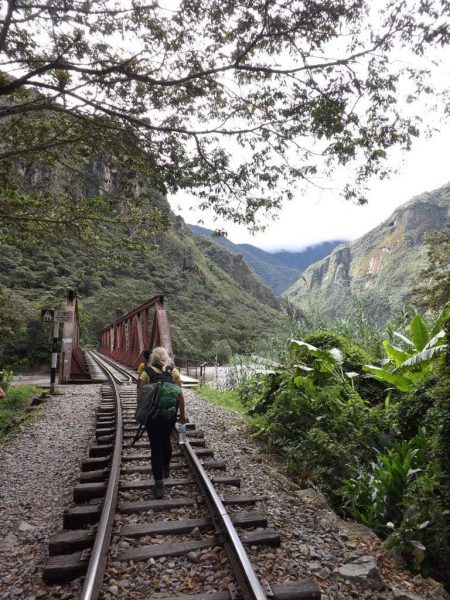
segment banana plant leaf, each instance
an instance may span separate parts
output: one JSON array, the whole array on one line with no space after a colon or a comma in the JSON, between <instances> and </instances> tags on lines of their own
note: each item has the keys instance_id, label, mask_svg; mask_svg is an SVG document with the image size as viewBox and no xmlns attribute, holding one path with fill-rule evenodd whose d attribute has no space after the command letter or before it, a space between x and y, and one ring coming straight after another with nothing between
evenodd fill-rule
<instances>
[{"instance_id":1,"label":"banana plant leaf","mask_svg":"<svg viewBox=\"0 0 450 600\"><path fill-rule=\"evenodd\" d=\"M412 347L410 348L414 348L414 343L408 338L399 332L395 331L394 330L393 335L405 343L406 345Z\"/></svg>"},{"instance_id":2,"label":"banana plant leaf","mask_svg":"<svg viewBox=\"0 0 450 600\"><path fill-rule=\"evenodd\" d=\"M371 365L364 365L364 370L372 375L376 379L388 383L392 385L401 391L407 392L413 389L413 383L408 379L400 374L394 373L382 368Z\"/></svg>"},{"instance_id":3,"label":"banana plant leaf","mask_svg":"<svg viewBox=\"0 0 450 600\"><path fill-rule=\"evenodd\" d=\"M441 344L443 345L434 346L431 348L425 349L415 354L401 365L394 370L395 374L401 375L408 371L411 367L424 366L435 358L439 355L444 353L447 348L447 344Z\"/></svg>"},{"instance_id":4,"label":"banana plant leaf","mask_svg":"<svg viewBox=\"0 0 450 600\"><path fill-rule=\"evenodd\" d=\"M437 334L441 330L443 326L450 318L450 300L439 314L430 332L430 335L433 336Z\"/></svg>"},{"instance_id":5,"label":"banana plant leaf","mask_svg":"<svg viewBox=\"0 0 450 600\"><path fill-rule=\"evenodd\" d=\"M411 338L414 344L415 348L419 351L423 350L423 349L429 341L430 337L427 325L423 319L420 315L416 314L411 321L410 328Z\"/></svg>"},{"instance_id":6,"label":"banana plant leaf","mask_svg":"<svg viewBox=\"0 0 450 600\"><path fill-rule=\"evenodd\" d=\"M432 338L424 348L424 350L429 349L429 348L443 344L445 339L446 334L444 330L441 330Z\"/></svg>"},{"instance_id":7,"label":"banana plant leaf","mask_svg":"<svg viewBox=\"0 0 450 600\"><path fill-rule=\"evenodd\" d=\"M397 346L391 345L387 340L383 341L383 346L387 355L395 364L397 367L401 364L411 356L411 352L406 352Z\"/></svg>"}]
</instances>

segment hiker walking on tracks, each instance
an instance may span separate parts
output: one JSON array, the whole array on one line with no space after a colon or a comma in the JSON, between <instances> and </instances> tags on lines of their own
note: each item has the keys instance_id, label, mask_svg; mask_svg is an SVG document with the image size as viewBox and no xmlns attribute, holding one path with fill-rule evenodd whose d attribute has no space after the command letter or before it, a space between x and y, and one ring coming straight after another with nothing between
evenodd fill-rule
<instances>
[{"instance_id":1,"label":"hiker walking on tracks","mask_svg":"<svg viewBox=\"0 0 450 600\"><path fill-rule=\"evenodd\" d=\"M185 413L185 402L181 387L181 378L179 372L169 364L170 360L167 351L162 347L158 347L153 350L150 360L150 365L145 367L140 376L140 384L143 385L161 382L161 388L159 396L159 412L155 417L147 422L146 427L151 449L151 466L155 483L154 494L158 500L164 496L164 479L168 477L170 472L170 463L172 454L171 433L177 418L177 414L179 410L179 421L184 424L187 420Z\"/></svg>"}]
</instances>

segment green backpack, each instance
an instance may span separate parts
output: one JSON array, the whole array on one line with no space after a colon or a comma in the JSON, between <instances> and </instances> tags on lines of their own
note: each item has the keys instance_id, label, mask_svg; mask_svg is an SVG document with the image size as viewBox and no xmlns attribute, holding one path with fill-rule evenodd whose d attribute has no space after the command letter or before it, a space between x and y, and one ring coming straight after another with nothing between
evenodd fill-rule
<instances>
[{"instance_id":1,"label":"green backpack","mask_svg":"<svg viewBox=\"0 0 450 600\"><path fill-rule=\"evenodd\" d=\"M178 408L178 396L182 389L174 383L166 382L162 382L159 395L159 411L158 415L165 419L170 419L176 416Z\"/></svg>"}]
</instances>

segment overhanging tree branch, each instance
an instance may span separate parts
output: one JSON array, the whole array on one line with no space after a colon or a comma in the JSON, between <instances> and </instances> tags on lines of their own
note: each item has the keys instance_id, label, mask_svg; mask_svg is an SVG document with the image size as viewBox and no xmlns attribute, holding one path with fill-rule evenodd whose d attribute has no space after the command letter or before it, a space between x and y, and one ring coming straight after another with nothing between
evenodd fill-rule
<instances>
[{"instance_id":1,"label":"overhanging tree branch","mask_svg":"<svg viewBox=\"0 0 450 600\"><path fill-rule=\"evenodd\" d=\"M7 7L7 11L0 32L0 52L1 52L5 44L8 34L9 28L11 24L12 16L17 4L17 0L8 0Z\"/></svg>"},{"instance_id":2,"label":"overhanging tree branch","mask_svg":"<svg viewBox=\"0 0 450 600\"><path fill-rule=\"evenodd\" d=\"M59 164L57 153L62 152L69 178L70 166L79 161L81 173L89 162L105 160L115 173L125 166L140 180L151 180L159 190L193 189L217 211L252 223L258 211L278 206L282 198L291 196L295 181L327 176L335 165L356 164L356 174L349 186L348 197L357 197L365 179L379 173L384 175L389 165L387 151L394 146L409 147L418 130L418 119L399 110L403 71L413 95L436 93L424 77L424 66L419 63L429 47L449 44L449 0L405 0L399 3L386 1L383 14L369 15L377 10L366 0L339 0L323 3L294 0L260 0L251 4L240 0L224 4L218 0L180 1L174 11L163 11L156 2L142 5L125 0L118 5L108 0L94 6L72 0L53 0L49 4L9 1L4 18L0 23L0 160L0 175L6 181L14 170L5 167L6 161L17 160L22 164L49 160ZM415 59L405 68L392 57L408 50Z\"/></svg>"}]
</instances>

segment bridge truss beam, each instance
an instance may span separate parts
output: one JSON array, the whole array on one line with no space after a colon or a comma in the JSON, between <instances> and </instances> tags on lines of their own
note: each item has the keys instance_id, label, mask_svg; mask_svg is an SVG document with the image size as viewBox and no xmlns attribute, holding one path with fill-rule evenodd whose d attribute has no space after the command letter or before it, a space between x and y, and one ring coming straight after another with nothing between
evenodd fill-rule
<instances>
[{"instance_id":1,"label":"bridge truss beam","mask_svg":"<svg viewBox=\"0 0 450 600\"><path fill-rule=\"evenodd\" d=\"M173 360L173 352L169 326L167 317L164 307L164 295L156 295L118 320L113 324L101 330L101 340L100 351L104 354L113 358L123 364L136 368L143 359L143 352L146 348L151 350L157 346L163 346Z\"/></svg>"},{"instance_id":2,"label":"bridge truss beam","mask_svg":"<svg viewBox=\"0 0 450 600\"><path fill-rule=\"evenodd\" d=\"M80 334L76 290L69 290L67 294L67 302L65 310L71 318L63 324L63 329L59 370L59 383L82 382L90 381L90 374L84 353L79 346Z\"/></svg>"}]
</instances>

